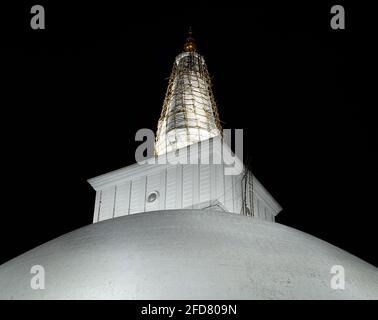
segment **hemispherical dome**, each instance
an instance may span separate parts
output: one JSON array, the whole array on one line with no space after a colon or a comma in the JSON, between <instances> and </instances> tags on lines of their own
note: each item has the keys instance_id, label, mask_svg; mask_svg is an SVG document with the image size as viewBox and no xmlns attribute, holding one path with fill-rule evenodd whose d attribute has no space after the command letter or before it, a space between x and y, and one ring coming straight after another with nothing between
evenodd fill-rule
<instances>
[{"instance_id":1,"label":"hemispherical dome","mask_svg":"<svg viewBox=\"0 0 378 320\"><path fill-rule=\"evenodd\" d=\"M364 299L378 299L378 275L377 268L342 250L310 235L279 224L223 212L200 210L174 210L135 214L93 224L64 235L32 250L0 266L0 289L0 299ZM345 271L345 290L333 290L330 284L332 276L331 269L335 265L342 265ZM33 275L30 271L33 265L42 265L45 271L45 289L33 290L30 284Z\"/></svg>"}]
</instances>

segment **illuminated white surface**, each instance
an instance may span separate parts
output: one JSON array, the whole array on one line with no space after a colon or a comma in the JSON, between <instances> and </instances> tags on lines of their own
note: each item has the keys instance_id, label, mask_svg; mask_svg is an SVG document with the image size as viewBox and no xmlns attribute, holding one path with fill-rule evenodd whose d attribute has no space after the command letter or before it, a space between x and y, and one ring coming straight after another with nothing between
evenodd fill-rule
<instances>
[{"instance_id":1,"label":"illuminated white surface","mask_svg":"<svg viewBox=\"0 0 378 320\"><path fill-rule=\"evenodd\" d=\"M183 52L177 56L175 60L174 77L172 84L171 93L168 97L166 108L158 124L157 140L155 146L155 152L159 155L220 135L216 122L216 116L213 111L216 107L211 99L211 89L210 84L207 79L205 62L202 56L195 52Z\"/></svg>"},{"instance_id":2,"label":"illuminated white surface","mask_svg":"<svg viewBox=\"0 0 378 320\"><path fill-rule=\"evenodd\" d=\"M205 144L201 142L202 153L187 147L187 151L190 156L194 155L199 164L182 164L166 165L136 164L89 179L89 182L96 191L96 196L93 219L94 223L105 220L126 215L158 210L177 209L201 209L210 208L243 215L243 195L248 195L246 203L255 217L269 221L273 221L282 208L272 196L254 176L253 179L253 188L248 184L243 183L243 163L236 156L234 166L242 173L235 175L225 175L226 163L201 165L202 154L208 154L212 157L222 152L220 145L216 144L213 149L213 143ZM152 202L146 201L152 192L158 192L159 196ZM167 155L163 154L154 158L158 162ZM180 160L188 158L180 153ZM211 138L210 143L218 138ZM250 194L254 195L250 202ZM224 160L229 164L229 159ZM229 155L231 151L224 153ZM229 149L227 145L222 146Z\"/></svg>"},{"instance_id":3,"label":"illuminated white surface","mask_svg":"<svg viewBox=\"0 0 378 320\"><path fill-rule=\"evenodd\" d=\"M137 214L92 224L62 236L30 251L0 266L0 299L7 299L378 299L378 273L377 268L338 248L307 234L279 224L228 213L202 210L173 210ZM30 286L30 268L36 264L44 266L46 273L46 290L32 290ZM346 290L333 290L330 286L330 270L333 265L343 265L346 273Z\"/></svg>"}]
</instances>

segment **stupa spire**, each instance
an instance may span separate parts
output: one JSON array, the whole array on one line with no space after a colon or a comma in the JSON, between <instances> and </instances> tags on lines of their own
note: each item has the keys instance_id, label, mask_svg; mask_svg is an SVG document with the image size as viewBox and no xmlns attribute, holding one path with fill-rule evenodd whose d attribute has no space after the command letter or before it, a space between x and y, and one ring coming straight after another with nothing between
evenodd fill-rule
<instances>
[{"instance_id":1,"label":"stupa spire","mask_svg":"<svg viewBox=\"0 0 378 320\"><path fill-rule=\"evenodd\" d=\"M189 27L188 36L184 45L184 51L187 52L195 52L197 48L195 40L192 36L192 31L191 26Z\"/></svg>"},{"instance_id":2,"label":"stupa spire","mask_svg":"<svg viewBox=\"0 0 378 320\"><path fill-rule=\"evenodd\" d=\"M214 137L221 134L221 128L216 105L212 90L212 85L204 58L197 51L197 46L190 27L183 49L183 52L177 55L172 69L164 102L160 118L158 122L158 126L155 145L155 153L159 155Z\"/></svg>"}]
</instances>

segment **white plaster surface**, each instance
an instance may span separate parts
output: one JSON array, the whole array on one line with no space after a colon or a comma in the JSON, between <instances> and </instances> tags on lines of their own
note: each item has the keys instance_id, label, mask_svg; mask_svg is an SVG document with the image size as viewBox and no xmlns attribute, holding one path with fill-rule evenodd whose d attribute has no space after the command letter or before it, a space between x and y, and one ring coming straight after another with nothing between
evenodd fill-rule
<instances>
[{"instance_id":1,"label":"white plaster surface","mask_svg":"<svg viewBox=\"0 0 378 320\"><path fill-rule=\"evenodd\" d=\"M234 163L230 161L231 150L226 143L221 147L220 136L204 142L180 149L178 164L135 164L110 172L101 175L87 180L96 191L93 223L125 215L150 211L180 209L199 209L210 208L247 215L243 207L248 207L251 216L270 221L274 221L276 216L282 209L280 205L264 187L254 175L248 174L253 183L245 183L244 178L246 169L241 161L236 155L233 159ZM203 158L224 158L217 164L202 164ZM240 174L226 175L226 169L231 162ZM196 164L181 164L188 155L199 162ZM166 155L162 155L151 158L157 163L164 162ZM157 193L156 201L151 202L147 201L151 193Z\"/></svg>"},{"instance_id":2,"label":"white plaster surface","mask_svg":"<svg viewBox=\"0 0 378 320\"><path fill-rule=\"evenodd\" d=\"M7 299L378 299L378 269L354 256L332 245L312 236L280 224L224 212L203 210L170 210L135 214L108 220L86 226L46 243L0 266L0 299ZM34 275L29 272L32 265L43 265L46 273L45 290L31 290L30 281ZM335 290L330 287L332 265L341 265L345 268L346 290Z\"/></svg>"}]
</instances>

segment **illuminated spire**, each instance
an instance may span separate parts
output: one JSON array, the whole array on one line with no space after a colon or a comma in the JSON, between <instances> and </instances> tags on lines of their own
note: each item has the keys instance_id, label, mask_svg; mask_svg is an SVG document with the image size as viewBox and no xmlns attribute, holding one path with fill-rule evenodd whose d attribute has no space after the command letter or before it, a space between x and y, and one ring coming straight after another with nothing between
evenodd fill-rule
<instances>
[{"instance_id":1,"label":"illuminated spire","mask_svg":"<svg viewBox=\"0 0 378 320\"><path fill-rule=\"evenodd\" d=\"M192 32L191 27L189 27L188 36L184 45L184 51L187 52L195 52L197 47L194 38L192 36Z\"/></svg>"},{"instance_id":2,"label":"illuminated spire","mask_svg":"<svg viewBox=\"0 0 378 320\"><path fill-rule=\"evenodd\" d=\"M159 155L220 135L221 129L219 118L215 101L212 91L212 87L210 78L204 58L196 52L197 47L190 28L189 33L183 48L183 52L176 57L172 70L160 118L158 123L158 127L155 145L155 153Z\"/></svg>"}]
</instances>

